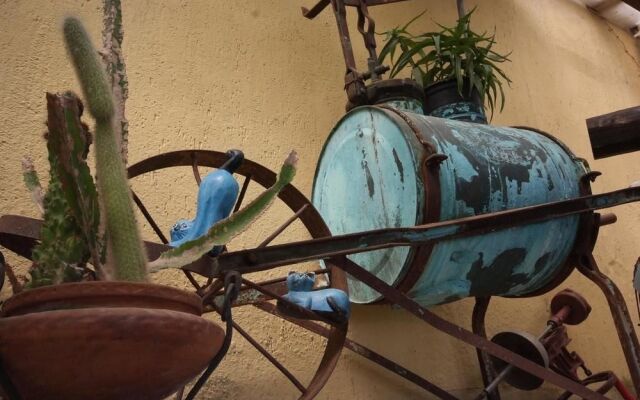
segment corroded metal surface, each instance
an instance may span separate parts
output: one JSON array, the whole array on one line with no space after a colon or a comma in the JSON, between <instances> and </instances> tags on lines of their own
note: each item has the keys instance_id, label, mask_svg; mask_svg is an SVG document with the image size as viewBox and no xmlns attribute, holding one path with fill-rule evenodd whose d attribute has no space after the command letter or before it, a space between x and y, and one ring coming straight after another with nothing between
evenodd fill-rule
<instances>
[{"instance_id":1,"label":"corroded metal surface","mask_svg":"<svg viewBox=\"0 0 640 400\"><path fill-rule=\"evenodd\" d=\"M411 108L405 112L399 110L405 104L394 101L389 108L361 107L349 113L339 122L327 141L318 165L312 199L334 234L413 225L438 220L446 220L580 197L580 179L587 171L586 166L556 140L529 130L495 127L423 116ZM470 238L438 243L430 250L399 248L352 256L352 260L371 271L387 283L400 286L423 305L434 305L470 296L523 296L542 289L564 270L565 262L574 245L579 217L573 216ZM378 300L379 295L353 279L350 283L352 301L366 303ZM437 163L428 163L436 155L440 157Z\"/></svg>"},{"instance_id":2,"label":"corroded metal surface","mask_svg":"<svg viewBox=\"0 0 640 400\"><path fill-rule=\"evenodd\" d=\"M392 227L404 227L422 224L425 200L423 179L417 166L427 154L411 130L398 118L378 109L360 108L348 114L338 125L325 145L316 173L312 200L334 235ZM397 283L413 257L416 250L398 247L393 249L356 255L349 257L355 262L367 268L389 284ZM349 280L351 300L357 303L366 303L379 299L379 295L363 284L354 280Z\"/></svg>"},{"instance_id":3,"label":"corroded metal surface","mask_svg":"<svg viewBox=\"0 0 640 400\"><path fill-rule=\"evenodd\" d=\"M409 114L422 133L424 140L434 143L438 152L449 156L440 167L441 219L445 220L579 197L579 179L586 171L582 163L551 139L533 132L433 118ZM435 304L469 296L507 295L512 296L525 295L545 286L562 269L574 243L578 222L577 216L495 232L491 234L438 244L433 251L425 272L410 292L421 304Z\"/></svg>"}]
</instances>

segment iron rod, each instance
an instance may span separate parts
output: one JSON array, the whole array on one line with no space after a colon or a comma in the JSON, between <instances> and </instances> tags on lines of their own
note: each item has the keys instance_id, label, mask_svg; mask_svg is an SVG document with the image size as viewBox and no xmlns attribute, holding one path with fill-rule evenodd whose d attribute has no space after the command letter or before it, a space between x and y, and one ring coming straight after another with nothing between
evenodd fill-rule
<instances>
[{"instance_id":1,"label":"iron rod","mask_svg":"<svg viewBox=\"0 0 640 400\"><path fill-rule=\"evenodd\" d=\"M287 369L274 357L252 337L237 324L238 323L233 322L233 328L251 344L259 352L289 379L300 392L303 393L307 390L294 375Z\"/></svg>"},{"instance_id":2,"label":"iron rod","mask_svg":"<svg viewBox=\"0 0 640 400\"><path fill-rule=\"evenodd\" d=\"M270 243L298 218L306 209L310 204L305 204L291 217L280 226L270 235L261 243L258 246L258 248L266 247Z\"/></svg>"},{"instance_id":3,"label":"iron rod","mask_svg":"<svg viewBox=\"0 0 640 400\"><path fill-rule=\"evenodd\" d=\"M416 246L428 243L495 231L500 229L607 208L640 200L640 187L632 187L602 194L586 196L568 200L457 219L404 228L393 228L369 231L309 240L222 254L206 266L207 270L193 271L208 276L217 275L230 270L236 270L242 273L255 272L285 265L399 246Z\"/></svg>"},{"instance_id":4,"label":"iron rod","mask_svg":"<svg viewBox=\"0 0 640 400\"><path fill-rule=\"evenodd\" d=\"M140 210L147 221L151 226L154 231L163 244L167 244L169 242L165 236L154 220L141 200L133 190L131 191L134 201Z\"/></svg>"},{"instance_id":5,"label":"iron rod","mask_svg":"<svg viewBox=\"0 0 640 400\"><path fill-rule=\"evenodd\" d=\"M485 326L485 318L490 302L491 297L475 297L475 304L472 313L472 329L473 333L484 338L487 338ZM496 373L493 367L492 361L489 354L479 349L476 349L479 364L484 385L487 386L495 379ZM488 394L489 400L502 400L498 389L495 390Z\"/></svg>"},{"instance_id":6,"label":"iron rod","mask_svg":"<svg viewBox=\"0 0 640 400\"><path fill-rule=\"evenodd\" d=\"M369 348L349 339L345 339L344 347L363 357L364 357L395 374L417 385L438 397L445 400L458 400L457 398L438 386L407 369L377 353ZM277 316L323 337L328 338L330 333L329 329L315 322L295 319L278 313L276 308L273 304L265 302L254 304L254 306L264 311Z\"/></svg>"},{"instance_id":7,"label":"iron rod","mask_svg":"<svg viewBox=\"0 0 640 400\"><path fill-rule=\"evenodd\" d=\"M640 394L640 345L627 307L621 292L615 283L607 276L600 271L592 254L583 257L577 269L597 285L602 291L608 303L618 335L635 390L636 395Z\"/></svg>"},{"instance_id":8,"label":"iron rod","mask_svg":"<svg viewBox=\"0 0 640 400\"><path fill-rule=\"evenodd\" d=\"M233 211L234 213L238 211L244 199L249 184L251 180L251 174L247 174L245 178L240 192Z\"/></svg>"}]
</instances>

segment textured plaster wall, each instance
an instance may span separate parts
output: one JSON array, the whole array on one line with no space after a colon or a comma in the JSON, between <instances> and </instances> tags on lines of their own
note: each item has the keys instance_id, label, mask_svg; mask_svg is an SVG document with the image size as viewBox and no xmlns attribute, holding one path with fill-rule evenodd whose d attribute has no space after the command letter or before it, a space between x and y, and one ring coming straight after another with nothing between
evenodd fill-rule
<instances>
[{"instance_id":1,"label":"textured plaster wall","mask_svg":"<svg viewBox=\"0 0 640 400\"><path fill-rule=\"evenodd\" d=\"M162 152L186 148L215 149L242 148L248 157L275 170L289 149L294 148L300 153L301 167L295 184L309 196L315 164L322 145L333 124L342 115L345 98L342 90L344 69L333 16L325 12L312 22L301 18L299 7L312 1L275 0L217 1L124 1L125 54L130 82L130 99L127 104L130 123L129 161L134 162ZM479 30L496 28L500 51L513 50L512 63L504 67L515 83L507 91L507 108L492 121L499 125L528 125L554 133L577 153L592 161L584 119L640 103L640 66L633 38L569 0L481 0L467 2L479 6L472 25ZM19 177L21 155L32 155L46 183L46 156L41 135L46 114L44 92L78 88L60 39L59 26L64 14L77 14L85 21L95 40L101 29L101 1L4 1L0 1L0 212L37 216ZM481 383L473 350L416 321L405 312L385 306L355 307L349 335L459 394L476 393ZM208 399L295 398L295 388L238 336L202 397ZM570 329L573 349L579 351L593 371L611 369L627 379L624 360L603 296L590 281L575 273L563 284L586 295L595 309L586 323ZM346 351L320 397L327 399L425 399L421 391ZM308 379L324 345L324 340L248 308L236 311L237 321L304 379ZM619 223L604 228L595 252L603 270L618 282L635 315L631 277L640 242L640 207L635 205L618 208ZM192 215L196 188L188 169L157 172L138 179L132 184L166 232L175 219ZM528 299L494 299L488 318L488 334L511 328L539 332L547 317L550 295ZM379 32L404 22L424 9L429 10L415 28L434 29L435 22L452 23L456 18L454 1L414 1L372 9ZM605 175L593 185L596 192L623 187L640 178L639 153L590 163ZM288 216L282 206L275 206L263 220L232 245L233 249L254 246ZM435 308L438 315L470 328L471 299ZM167 272L154 279L179 286L188 286L180 274ZM293 226L281 241L306 238L301 226ZM536 396L512 392L512 398L543 398L556 390L550 387ZM19 259L9 256L9 262L23 266ZM152 232L145 226L145 237L152 238Z\"/></svg>"}]
</instances>

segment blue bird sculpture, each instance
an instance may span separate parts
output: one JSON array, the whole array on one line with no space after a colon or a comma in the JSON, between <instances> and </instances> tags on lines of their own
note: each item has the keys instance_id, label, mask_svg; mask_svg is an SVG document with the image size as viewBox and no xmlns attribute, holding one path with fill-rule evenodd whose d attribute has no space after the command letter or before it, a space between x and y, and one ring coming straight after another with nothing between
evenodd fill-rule
<instances>
[{"instance_id":1,"label":"blue bird sculpture","mask_svg":"<svg viewBox=\"0 0 640 400\"><path fill-rule=\"evenodd\" d=\"M174 224L170 231L171 242L168 244L173 247L179 246L183 243L197 238L203 235L217 222L229 216L238 196L239 186L232 174L241 164L244 159L243 153L238 150L228 150L229 159L220 168L206 175L200 184L198 192L196 215L193 220L181 219ZM215 246L210 254L215 257L222 251L223 246Z\"/></svg>"},{"instance_id":2,"label":"blue bird sculpture","mask_svg":"<svg viewBox=\"0 0 640 400\"><path fill-rule=\"evenodd\" d=\"M326 318L342 323L348 321L350 314L350 304L348 296L346 292L335 288L329 288L313 290L316 277L314 272L300 273L291 271L287 277L287 281L288 293L282 297L288 300L295 304L304 308L315 312ZM280 301L277 308L284 314L293 317L303 319L308 319L308 317L286 303Z\"/></svg>"}]
</instances>

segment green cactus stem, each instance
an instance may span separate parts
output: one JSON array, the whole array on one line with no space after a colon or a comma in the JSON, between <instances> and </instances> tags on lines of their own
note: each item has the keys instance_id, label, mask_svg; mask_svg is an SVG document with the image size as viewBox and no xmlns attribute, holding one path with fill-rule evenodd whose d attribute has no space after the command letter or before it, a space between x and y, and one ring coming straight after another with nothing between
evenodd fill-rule
<instances>
[{"instance_id":1,"label":"green cactus stem","mask_svg":"<svg viewBox=\"0 0 640 400\"><path fill-rule=\"evenodd\" d=\"M81 280L86 270L86 262L91 259L98 273L100 268L98 230L99 216L95 186L86 162L90 138L87 127L80 121L82 105L73 93L57 94L47 93L48 131L45 135L47 145L50 167L48 191L44 199L44 220L41 232L41 242L34 248L33 255L34 265L30 271L31 278L29 286L34 287ZM27 186L33 193L39 186L33 165L27 160L22 163Z\"/></svg>"},{"instance_id":2,"label":"green cactus stem","mask_svg":"<svg viewBox=\"0 0 640 400\"><path fill-rule=\"evenodd\" d=\"M103 66L97 56L97 52L93 46L88 35L81 22L77 19L73 17L65 18L63 30L68 52L71 57L77 75L82 87L85 98L90 112L97 122L106 122L111 123L114 116L114 106L111 94L110 88L107 82Z\"/></svg>"},{"instance_id":3,"label":"green cactus stem","mask_svg":"<svg viewBox=\"0 0 640 400\"><path fill-rule=\"evenodd\" d=\"M101 265L99 255L101 246L98 239L99 222L100 218L96 187L88 165L86 161L92 139L87 126L80 120L83 110L83 105L76 95L70 92L62 94L46 93L48 114L47 124L49 129L46 138L51 167L53 171L51 176L59 180L70 214L63 217L72 216L80 231L83 235L85 244L91 256L92 262L98 273Z\"/></svg>"},{"instance_id":4,"label":"green cactus stem","mask_svg":"<svg viewBox=\"0 0 640 400\"><path fill-rule=\"evenodd\" d=\"M210 250L213 246L223 245L242 232L267 209L281 190L292 181L296 172L296 166L298 158L296 152L292 151L284 163L277 177L276 182L241 210L225 219L218 222L211 227L207 233L199 238L185 243L178 247L162 253L159 258L149 264L150 273L165 269L181 267L195 261Z\"/></svg>"},{"instance_id":5,"label":"green cactus stem","mask_svg":"<svg viewBox=\"0 0 640 400\"><path fill-rule=\"evenodd\" d=\"M125 104L128 97L128 81L125 62L122 49L122 45L124 37L124 31L122 21L122 8L120 0L103 0L103 28L102 32L103 46L100 52L106 68L108 79L111 85L115 107L115 121L114 128L118 142L118 146L121 151L123 162L127 164L128 130L128 121L125 114Z\"/></svg>"},{"instance_id":6,"label":"green cactus stem","mask_svg":"<svg viewBox=\"0 0 640 400\"><path fill-rule=\"evenodd\" d=\"M107 236L114 269L113 273L116 280L135 281L143 281L147 280L146 257L136 222L125 167L122 162L113 127L114 121L114 106L110 87L107 82L103 67L85 29L77 18L69 17L64 22L64 38L85 96L89 111L96 121L95 132L95 144L97 177L100 200L105 216Z\"/></svg>"}]
</instances>

